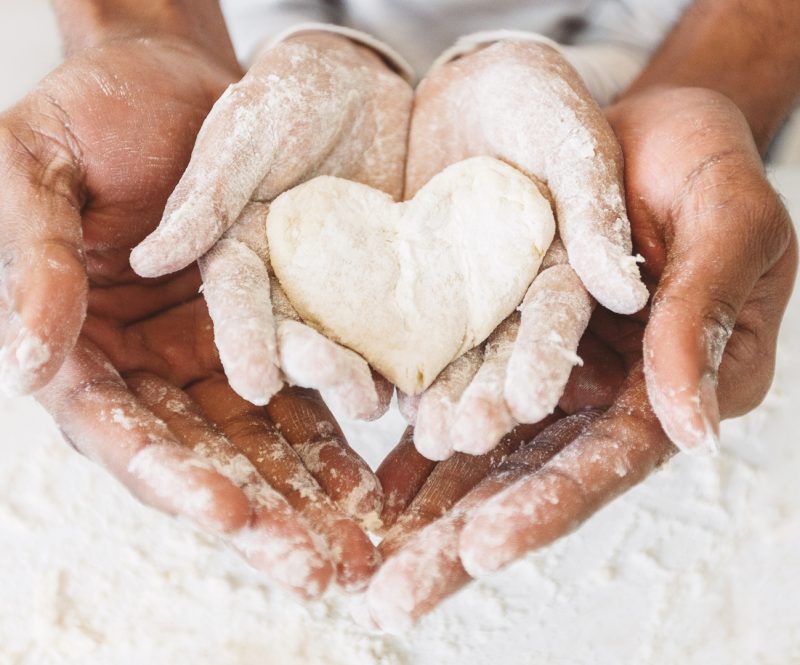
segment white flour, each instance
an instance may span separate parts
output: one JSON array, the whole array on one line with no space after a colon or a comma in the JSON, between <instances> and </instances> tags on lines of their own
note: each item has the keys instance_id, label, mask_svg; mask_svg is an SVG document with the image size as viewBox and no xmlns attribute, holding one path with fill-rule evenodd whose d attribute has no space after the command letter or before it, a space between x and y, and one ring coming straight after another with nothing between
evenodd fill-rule
<instances>
[{"instance_id":1,"label":"white flour","mask_svg":"<svg viewBox=\"0 0 800 665\"><path fill-rule=\"evenodd\" d=\"M611 504L573 535L455 596L404 637L370 635L351 624L346 603L335 598L304 607L262 582L257 574L213 538L135 503L106 473L65 446L43 413L29 400L0 400L0 665L115 665L128 663L214 665L470 665L490 662L505 665L614 663L708 665L800 662L800 482L800 457L794 413L800 401L800 355L793 353L800 335L800 298L794 297L783 331L775 385L763 406L749 417L723 424L722 453L716 459L678 457L648 481ZM395 410L376 424L346 424L352 442L374 465L403 429L403 421Z\"/></svg>"}]
</instances>

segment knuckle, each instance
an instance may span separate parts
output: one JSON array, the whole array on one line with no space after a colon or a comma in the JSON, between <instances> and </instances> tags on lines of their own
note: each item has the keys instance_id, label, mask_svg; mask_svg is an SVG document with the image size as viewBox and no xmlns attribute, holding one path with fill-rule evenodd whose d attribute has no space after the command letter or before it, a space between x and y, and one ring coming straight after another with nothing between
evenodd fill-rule
<instances>
[{"instance_id":1,"label":"knuckle","mask_svg":"<svg viewBox=\"0 0 800 665\"><path fill-rule=\"evenodd\" d=\"M769 270L796 241L793 224L786 208L775 191L768 183L764 182L765 191L758 199L763 203L755 210L751 223L757 231L756 254L763 272Z\"/></svg>"},{"instance_id":2,"label":"knuckle","mask_svg":"<svg viewBox=\"0 0 800 665\"><path fill-rule=\"evenodd\" d=\"M72 207L79 208L82 203L76 186L81 178L80 162L74 151L69 146L74 140L65 138L63 127L53 125L52 121L39 123L34 119L23 122L0 126L0 167L6 172L21 179L34 189L47 191L53 195L64 198Z\"/></svg>"},{"instance_id":3,"label":"knuckle","mask_svg":"<svg viewBox=\"0 0 800 665\"><path fill-rule=\"evenodd\" d=\"M235 414L225 418L221 424L227 436L233 441L245 442L249 441L258 440L271 435L271 429L265 420L249 414Z\"/></svg>"}]
</instances>

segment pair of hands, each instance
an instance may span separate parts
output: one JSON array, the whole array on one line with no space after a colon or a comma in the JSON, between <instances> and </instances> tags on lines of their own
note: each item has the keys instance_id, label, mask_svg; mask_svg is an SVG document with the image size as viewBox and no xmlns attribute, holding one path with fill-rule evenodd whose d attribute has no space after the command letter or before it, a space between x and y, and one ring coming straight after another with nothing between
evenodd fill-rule
<instances>
[{"instance_id":1,"label":"pair of hands","mask_svg":"<svg viewBox=\"0 0 800 665\"><path fill-rule=\"evenodd\" d=\"M650 405L676 440L701 441L714 432L718 418L745 412L759 401L771 379L777 330L794 278L796 247L788 216L764 178L760 160L742 116L725 98L703 90L657 90L620 102L607 113L625 153L627 198L635 245L645 257L645 276L656 296L650 312L623 317L598 307L578 350L585 363L572 374L557 414L541 424L516 428L491 454L475 457L458 454L437 464L418 455L408 434L378 471L384 490L348 446L319 396L305 389L285 389L263 409L238 397L251 380L257 398L262 372L246 372L256 335L217 340L228 378L216 353L208 310L197 292L202 279L194 266L155 280L140 280L128 267L129 250L155 228L167 199L187 163L198 129L213 102L241 73L182 42L163 38L148 41L122 40L87 50L69 61L0 121L0 159L8 174L0 256L4 383L12 390L35 393L78 449L104 464L143 500L222 532L263 571L307 596L318 595L333 577L354 590L373 579L365 598L369 616L387 628L421 615L474 575L499 567L524 551L561 536L674 452ZM231 187L240 210L335 164L352 164L346 175L400 195L403 155L383 181L374 181L376 153L324 133L313 148L294 143L307 161L244 176L209 180L208 187ZM211 247L238 212L211 207L187 231L166 240L187 264ZM391 558L373 578L379 558L357 524L381 512L385 526L394 525L379 548ZM466 145L440 128L437 136L448 137L446 160L457 161L487 147ZM273 144L285 158L286 140L321 131L307 110L298 129ZM371 52L349 45L381 79L392 76ZM280 328L293 320L287 311L275 317L278 361L287 375ZM317 382L329 399L345 393L334 374L325 385L314 372L305 382ZM247 257L260 256L248 233L227 238ZM207 163L220 162L223 174L242 176L220 149ZM379 412L386 386L362 381ZM411 92L396 77L385 84L410 104ZM360 98L350 89L348 113L359 114ZM404 137L405 127L387 112L388 127ZM344 138L355 117L345 115L337 129ZM253 272L229 275L246 288ZM239 372L228 370L238 354L245 359ZM444 67L464 66L483 51ZM468 98L460 113L478 105ZM245 311L234 303L229 315Z\"/></svg>"}]
</instances>

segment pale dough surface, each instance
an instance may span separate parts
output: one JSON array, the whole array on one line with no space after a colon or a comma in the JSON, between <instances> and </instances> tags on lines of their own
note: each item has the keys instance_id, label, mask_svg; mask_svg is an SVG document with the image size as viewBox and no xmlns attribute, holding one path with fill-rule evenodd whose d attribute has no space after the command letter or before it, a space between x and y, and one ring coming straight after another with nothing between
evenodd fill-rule
<instances>
[{"instance_id":1,"label":"pale dough surface","mask_svg":"<svg viewBox=\"0 0 800 665\"><path fill-rule=\"evenodd\" d=\"M507 164L488 157L477 157L454 164L435 176L410 202L397 203L377 189L325 175L287 191L272 203L266 227L272 266L285 292L302 318L329 337L362 354L375 368L406 393L418 393L428 386L443 368L466 351L482 342L519 304L536 273L556 230L551 207L532 180Z\"/></svg>"}]
</instances>

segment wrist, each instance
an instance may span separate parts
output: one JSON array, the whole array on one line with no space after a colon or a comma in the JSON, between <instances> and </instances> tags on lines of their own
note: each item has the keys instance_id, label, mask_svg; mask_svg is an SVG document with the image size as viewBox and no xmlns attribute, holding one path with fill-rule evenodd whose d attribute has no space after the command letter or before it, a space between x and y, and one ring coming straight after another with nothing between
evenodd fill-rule
<instances>
[{"instance_id":1,"label":"wrist","mask_svg":"<svg viewBox=\"0 0 800 665\"><path fill-rule=\"evenodd\" d=\"M53 0L67 55L117 39L144 37L148 38L169 37L189 42L227 66L239 69L218 0Z\"/></svg>"},{"instance_id":2,"label":"wrist","mask_svg":"<svg viewBox=\"0 0 800 665\"><path fill-rule=\"evenodd\" d=\"M701 87L723 94L737 105L744 115L761 150L766 150L772 137L789 113L800 91L800 43L793 32L800 18L800 4L793 0L752 0L746 3L735 3L722 0L698 0L693 4L626 94L635 94L656 87Z\"/></svg>"}]
</instances>

